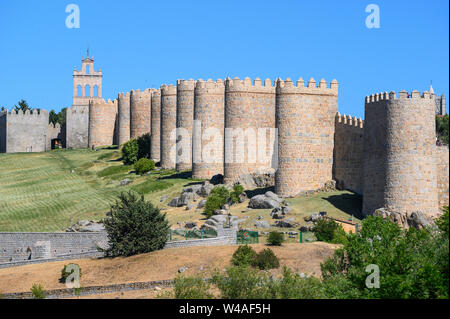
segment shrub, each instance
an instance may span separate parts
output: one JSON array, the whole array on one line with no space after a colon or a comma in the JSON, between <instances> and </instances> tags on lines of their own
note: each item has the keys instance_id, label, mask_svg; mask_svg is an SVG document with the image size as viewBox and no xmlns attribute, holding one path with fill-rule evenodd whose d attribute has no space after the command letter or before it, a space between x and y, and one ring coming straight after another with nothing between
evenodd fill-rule
<instances>
[{"instance_id":1,"label":"shrub","mask_svg":"<svg viewBox=\"0 0 450 319\"><path fill-rule=\"evenodd\" d=\"M174 290L173 294L176 299L209 299L213 298L213 294L210 292L211 284L199 276L195 277L186 277L176 276L174 284Z\"/></svg>"},{"instance_id":2,"label":"shrub","mask_svg":"<svg viewBox=\"0 0 450 319\"><path fill-rule=\"evenodd\" d=\"M253 265L257 267L261 270L267 270L272 269L279 268L279 261L278 259L271 249L264 249L264 250L257 254L256 259L255 257Z\"/></svg>"},{"instance_id":3,"label":"shrub","mask_svg":"<svg viewBox=\"0 0 450 319\"><path fill-rule=\"evenodd\" d=\"M244 192L244 188L243 186L239 184L235 184L231 193L230 192L230 196L232 203L236 203L239 202L239 196Z\"/></svg>"},{"instance_id":4,"label":"shrub","mask_svg":"<svg viewBox=\"0 0 450 319\"><path fill-rule=\"evenodd\" d=\"M227 203L230 193L224 186L220 186L213 189L207 199L207 201L205 205L205 210L204 210L207 217L210 218L216 210L220 209L223 205Z\"/></svg>"},{"instance_id":5,"label":"shrub","mask_svg":"<svg viewBox=\"0 0 450 319\"><path fill-rule=\"evenodd\" d=\"M79 270L79 277L81 280L81 269L78 264L67 264L69 265L65 265L61 271L61 276L60 281L61 283L65 283L67 278L74 272L74 269L70 270L72 271L67 270L67 267L70 265L75 265Z\"/></svg>"},{"instance_id":6,"label":"shrub","mask_svg":"<svg viewBox=\"0 0 450 319\"><path fill-rule=\"evenodd\" d=\"M146 158L141 158L134 164L134 168L137 174L143 175L143 174L152 170L154 170L155 166L155 165L154 161Z\"/></svg>"},{"instance_id":7,"label":"shrub","mask_svg":"<svg viewBox=\"0 0 450 319\"><path fill-rule=\"evenodd\" d=\"M105 168L97 173L97 176L102 177L110 176L115 175L123 174L128 173L131 169L132 167L128 165L116 165Z\"/></svg>"},{"instance_id":8,"label":"shrub","mask_svg":"<svg viewBox=\"0 0 450 319\"><path fill-rule=\"evenodd\" d=\"M340 224L338 224L338 226L335 230L333 234L333 238L331 242L337 244L346 244L348 241L346 232Z\"/></svg>"},{"instance_id":9,"label":"shrub","mask_svg":"<svg viewBox=\"0 0 450 319\"><path fill-rule=\"evenodd\" d=\"M321 281L317 278L313 277L309 277L303 278L285 266L283 268L282 277L277 286L277 298L286 299L320 299L327 298Z\"/></svg>"},{"instance_id":10,"label":"shrub","mask_svg":"<svg viewBox=\"0 0 450 319\"><path fill-rule=\"evenodd\" d=\"M281 246L284 241L284 237L282 233L275 231L271 231L268 236L267 241L270 245L277 246Z\"/></svg>"},{"instance_id":11,"label":"shrub","mask_svg":"<svg viewBox=\"0 0 450 319\"><path fill-rule=\"evenodd\" d=\"M167 240L169 227L168 221L165 214L161 214L159 208L154 207L152 203L144 201L143 196L139 198L136 194L131 192L119 194L119 200L114 203L111 207L111 216L103 221L107 232L110 246L105 252L107 256L129 256L149 252L163 248Z\"/></svg>"},{"instance_id":12,"label":"shrub","mask_svg":"<svg viewBox=\"0 0 450 319\"><path fill-rule=\"evenodd\" d=\"M151 142L150 133L147 133L143 135L139 137L138 137L137 141L138 145L138 159L145 158L150 158L150 148Z\"/></svg>"},{"instance_id":13,"label":"shrub","mask_svg":"<svg viewBox=\"0 0 450 319\"><path fill-rule=\"evenodd\" d=\"M326 218L320 218L316 223L314 227L313 231L317 239L317 240L327 242L332 242L335 234L335 231L339 228L339 224L337 224L334 220Z\"/></svg>"},{"instance_id":14,"label":"shrub","mask_svg":"<svg viewBox=\"0 0 450 319\"><path fill-rule=\"evenodd\" d=\"M255 259L257 255L257 254L253 248L247 245L240 245L233 254L232 259L232 264L236 266L248 266L254 264Z\"/></svg>"},{"instance_id":15,"label":"shrub","mask_svg":"<svg viewBox=\"0 0 450 319\"><path fill-rule=\"evenodd\" d=\"M124 163L124 164L129 165L133 165L138 159L138 154L139 150L138 143L136 139L130 139L130 140L123 144L122 151L122 155Z\"/></svg>"},{"instance_id":16,"label":"shrub","mask_svg":"<svg viewBox=\"0 0 450 319\"><path fill-rule=\"evenodd\" d=\"M33 284L31 289L30 290L34 299L45 299L45 290L44 290L42 285L40 284Z\"/></svg>"}]
</instances>

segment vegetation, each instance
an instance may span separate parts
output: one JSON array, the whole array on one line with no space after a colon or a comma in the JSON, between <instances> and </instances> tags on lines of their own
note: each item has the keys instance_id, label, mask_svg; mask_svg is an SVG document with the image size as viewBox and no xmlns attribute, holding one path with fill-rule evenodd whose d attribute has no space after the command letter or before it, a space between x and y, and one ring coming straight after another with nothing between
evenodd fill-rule
<instances>
[{"instance_id":1,"label":"vegetation","mask_svg":"<svg viewBox=\"0 0 450 319\"><path fill-rule=\"evenodd\" d=\"M116 166L111 166L104 169L98 172L97 175L99 177L105 177L119 174L124 173L128 173L132 168L132 166L128 165L120 166L122 165L114 165Z\"/></svg>"},{"instance_id":2,"label":"vegetation","mask_svg":"<svg viewBox=\"0 0 450 319\"><path fill-rule=\"evenodd\" d=\"M33 298L36 299L45 299L45 290L44 290L42 285L40 284L33 284L31 290L30 288Z\"/></svg>"},{"instance_id":3,"label":"vegetation","mask_svg":"<svg viewBox=\"0 0 450 319\"><path fill-rule=\"evenodd\" d=\"M124 143L122 149L122 155L123 161L125 165L133 165L138 159L138 154L139 150L138 143L136 139L130 139L130 140Z\"/></svg>"},{"instance_id":4,"label":"vegetation","mask_svg":"<svg viewBox=\"0 0 450 319\"><path fill-rule=\"evenodd\" d=\"M222 206L226 204L230 196L230 192L223 186L219 186L221 187L215 187L211 192L207 199L207 202L206 202L204 211L207 217L210 218L216 210L220 209Z\"/></svg>"},{"instance_id":5,"label":"vegetation","mask_svg":"<svg viewBox=\"0 0 450 319\"><path fill-rule=\"evenodd\" d=\"M213 294L210 292L211 284L202 278L198 276L190 277L183 277L179 276L175 278L174 287L174 297L177 299L209 299L213 298Z\"/></svg>"},{"instance_id":6,"label":"vegetation","mask_svg":"<svg viewBox=\"0 0 450 319\"><path fill-rule=\"evenodd\" d=\"M138 146L138 159L140 159L145 158L150 159L150 148L151 142L150 133L146 133L138 138L137 140Z\"/></svg>"},{"instance_id":7,"label":"vegetation","mask_svg":"<svg viewBox=\"0 0 450 319\"><path fill-rule=\"evenodd\" d=\"M132 187L132 190L140 194L148 194L150 193L164 190L174 186L174 184L170 182L162 180L154 180L150 179L140 184L136 185Z\"/></svg>"},{"instance_id":8,"label":"vegetation","mask_svg":"<svg viewBox=\"0 0 450 319\"><path fill-rule=\"evenodd\" d=\"M234 203L238 203L240 195L244 192L244 188L243 186L239 184L235 184L231 193L230 194L231 202Z\"/></svg>"},{"instance_id":9,"label":"vegetation","mask_svg":"<svg viewBox=\"0 0 450 319\"><path fill-rule=\"evenodd\" d=\"M282 233L275 231L271 231L269 234L267 241L270 245L279 246L281 246L284 241L284 237Z\"/></svg>"},{"instance_id":10,"label":"vegetation","mask_svg":"<svg viewBox=\"0 0 450 319\"><path fill-rule=\"evenodd\" d=\"M249 266L253 264L256 258L257 254L255 250L251 247L247 245L240 245L233 254L232 257L232 264L236 266Z\"/></svg>"},{"instance_id":11,"label":"vegetation","mask_svg":"<svg viewBox=\"0 0 450 319\"><path fill-rule=\"evenodd\" d=\"M57 113L53 110L52 109L49 113L49 125L51 122L54 126L57 122L58 123L61 125L62 125L66 123L66 112L67 108L62 108L60 112Z\"/></svg>"},{"instance_id":12,"label":"vegetation","mask_svg":"<svg viewBox=\"0 0 450 319\"><path fill-rule=\"evenodd\" d=\"M447 114L443 116L436 116L436 134L439 141L444 144L449 144L449 115Z\"/></svg>"},{"instance_id":13,"label":"vegetation","mask_svg":"<svg viewBox=\"0 0 450 319\"><path fill-rule=\"evenodd\" d=\"M20 111L24 112L28 110L32 111L31 110L31 108L28 104L24 99L23 99L18 102L18 103L14 105L14 110L16 111Z\"/></svg>"},{"instance_id":14,"label":"vegetation","mask_svg":"<svg viewBox=\"0 0 450 319\"><path fill-rule=\"evenodd\" d=\"M111 206L111 217L104 220L104 224L107 232L110 246L105 252L107 256L129 256L158 250L163 248L167 240L169 225L165 214L161 214L160 210L153 206L152 202L146 202L143 197L139 197L131 191L130 192L121 194L115 204Z\"/></svg>"},{"instance_id":15,"label":"vegetation","mask_svg":"<svg viewBox=\"0 0 450 319\"><path fill-rule=\"evenodd\" d=\"M272 269L279 268L280 264L278 259L271 249L264 249L264 250L257 254L256 258L254 260L253 265L257 267L261 270L267 270Z\"/></svg>"},{"instance_id":16,"label":"vegetation","mask_svg":"<svg viewBox=\"0 0 450 319\"><path fill-rule=\"evenodd\" d=\"M142 175L146 173L155 169L155 165L154 161L146 158L142 158L138 160L134 165L135 172L140 175Z\"/></svg>"},{"instance_id":17,"label":"vegetation","mask_svg":"<svg viewBox=\"0 0 450 319\"><path fill-rule=\"evenodd\" d=\"M328 218L321 218L315 223L313 232L318 240L331 243L344 243L347 241L346 234L344 230L341 225L337 223L333 220Z\"/></svg>"}]
</instances>

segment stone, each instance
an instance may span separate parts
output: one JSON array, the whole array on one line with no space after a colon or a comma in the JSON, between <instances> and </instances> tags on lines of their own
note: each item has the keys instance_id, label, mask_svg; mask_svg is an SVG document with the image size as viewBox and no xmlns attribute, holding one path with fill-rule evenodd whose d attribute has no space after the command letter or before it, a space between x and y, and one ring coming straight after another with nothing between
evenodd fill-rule
<instances>
[{"instance_id":1,"label":"stone","mask_svg":"<svg viewBox=\"0 0 450 319\"><path fill-rule=\"evenodd\" d=\"M175 198L173 198L168 204L168 206L173 207L178 207L178 202L179 198L177 197Z\"/></svg>"},{"instance_id":2,"label":"stone","mask_svg":"<svg viewBox=\"0 0 450 319\"><path fill-rule=\"evenodd\" d=\"M160 202L161 202L165 201L168 197L168 195L164 195L160 198Z\"/></svg>"},{"instance_id":3,"label":"stone","mask_svg":"<svg viewBox=\"0 0 450 319\"><path fill-rule=\"evenodd\" d=\"M249 208L258 209L263 209L278 208L280 207L280 203L272 198L268 197L264 195L257 195L251 198L248 206Z\"/></svg>"},{"instance_id":4,"label":"stone","mask_svg":"<svg viewBox=\"0 0 450 319\"><path fill-rule=\"evenodd\" d=\"M245 202L248 198L247 194L244 192L240 194L239 197L239 203L241 203Z\"/></svg>"},{"instance_id":5,"label":"stone","mask_svg":"<svg viewBox=\"0 0 450 319\"><path fill-rule=\"evenodd\" d=\"M274 200L280 203L280 204L282 203L282 199L281 199L274 193L270 191L269 191L265 193L265 196Z\"/></svg>"},{"instance_id":6,"label":"stone","mask_svg":"<svg viewBox=\"0 0 450 319\"><path fill-rule=\"evenodd\" d=\"M202 186L202 184L196 184L192 185L183 189L182 193L191 193L200 194Z\"/></svg>"},{"instance_id":7,"label":"stone","mask_svg":"<svg viewBox=\"0 0 450 319\"><path fill-rule=\"evenodd\" d=\"M188 205L189 203L193 201L197 198L197 194L192 192L185 192L181 194L177 202L177 206L179 207Z\"/></svg>"},{"instance_id":8,"label":"stone","mask_svg":"<svg viewBox=\"0 0 450 319\"><path fill-rule=\"evenodd\" d=\"M186 210L190 210L194 208L195 208L195 204L191 202L192 203L188 203L186 206Z\"/></svg>"},{"instance_id":9,"label":"stone","mask_svg":"<svg viewBox=\"0 0 450 319\"><path fill-rule=\"evenodd\" d=\"M215 210L213 213L213 215L227 215L228 212L226 210L222 209L217 209L219 210Z\"/></svg>"},{"instance_id":10,"label":"stone","mask_svg":"<svg viewBox=\"0 0 450 319\"><path fill-rule=\"evenodd\" d=\"M228 204L226 204L222 206L221 209L223 210L227 210L227 212L230 208L230 205Z\"/></svg>"},{"instance_id":11,"label":"stone","mask_svg":"<svg viewBox=\"0 0 450 319\"><path fill-rule=\"evenodd\" d=\"M205 199L203 199L199 201L197 207L199 209L203 208L204 207L205 207L207 200Z\"/></svg>"},{"instance_id":12,"label":"stone","mask_svg":"<svg viewBox=\"0 0 450 319\"><path fill-rule=\"evenodd\" d=\"M292 210L292 208L288 206L284 206L283 208L282 206L282 214L284 215L289 214Z\"/></svg>"},{"instance_id":13,"label":"stone","mask_svg":"<svg viewBox=\"0 0 450 319\"><path fill-rule=\"evenodd\" d=\"M120 186L124 186L130 184L132 181L130 179L126 178L124 179L120 182Z\"/></svg>"},{"instance_id":14,"label":"stone","mask_svg":"<svg viewBox=\"0 0 450 319\"><path fill-rule=\"evenodd\" d=\"M263 228L268 229L271 227L269 223L266 221L258 221L254 223L255 227L259 228Z\"/></svg>"},{"instance_id":15,"label":"stone","mask_svg":"<svg viewBox=\"0 0 450 319\"><path fill-rule=\"evenodd\" d=\"M293 218L288 218L290 219L281 220L277 221L274 225L276 227L286 228L290 228L295 227L295 222Z\"/></svg>"},{"instance_id":16,"label":"stone","mask_svg":"<svg viewBox=\"0 0 450 319\"><path fill-rule=\"evenodd\" d=\"M191 229L197 226L196 222L186 222L185 224L185 228L190 229Z\"/></svg>"},{"instance_id":17,"label":"stone","mask_svg":"<svg viewBox=\"0 0 450 319\"><path fill-rule=\"evenodd\" d=\"M188 271L188 267L184 266L183 266L178 269L178 273L182 273L186 271L187 269Z\"/></svg>"},{"instance_id":18,"label":"stone","mask_svg":"<svg viewBox=\"0 0 450 319\"><path fill-rule=\"evenodd\" d=\"M210 193L214 187L214 185L206 181L202 184L200 191L200 195L205 197L209 196Z\"/></svg>"},{"instance_id":19,"label":"stone","mask_svg":"<svg viewBox=\"0 0 450 319\"><path fill-rule=\"evenodd\" d=\"M256 183L255 183L251 174L243 174L239 176L237 180L234 181L234 184L238 184L242 185L245 189L253 189L257 187Z\"/></svg>"}]
</instances>

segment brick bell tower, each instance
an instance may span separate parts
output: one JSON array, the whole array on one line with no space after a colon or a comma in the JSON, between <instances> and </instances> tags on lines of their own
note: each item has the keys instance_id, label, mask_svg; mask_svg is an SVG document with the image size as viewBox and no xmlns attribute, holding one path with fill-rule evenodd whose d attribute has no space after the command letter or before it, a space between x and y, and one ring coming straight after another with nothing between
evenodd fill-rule
<instances>
[{"instance_id":1,"label":"brick bell tower","mask_svg":"<svg viewBox=\"0 0 450 319\"><path fill-rule=\"evenodd\" d=\"M73 106L89 106L89 100L101 99L102 95L102 72L100 67L98 71L94 70L94 58L89 56L89 50L88 48L86 58L83 57L82 62L82 67L80 71L74 68L73 73Z\"/></svg>"}]
</instances>

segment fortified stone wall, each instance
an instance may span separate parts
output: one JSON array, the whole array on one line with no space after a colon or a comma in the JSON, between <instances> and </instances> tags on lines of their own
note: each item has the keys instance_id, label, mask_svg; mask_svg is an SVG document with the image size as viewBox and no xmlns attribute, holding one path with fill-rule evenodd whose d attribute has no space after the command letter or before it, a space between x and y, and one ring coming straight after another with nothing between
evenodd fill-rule
<instances>
[{"instance_id":1,"label":"fortified stone wall","mask_svg":"<svg viewBox=\"0 0 450 319\"><path fill-rule=\"evenodd\" d=\"M397 99L395 92L378 94L366 97L365 108L364 149L364 181L363 214L369 215L379 208L385 208L390 211L406 214L416 211L420 211L429 216L434 216L438 211L437 177L435 155L435 131L434 96L425 91L421 97L419 91L413 91L410 96L406 91L401 91Z\"/></svg>"},{"instance_id":2,"label":"fortified stone wall","mask_svg":"<svg viewBox=\"0 0 450 319\"><path fill-rule=\"evenodd\" d=\"M118 104L117 100L112 101L110 100L106 101L102 100L100 101L91 101L89 107L89 148L93 147L106 146L113 145L115 140L114 136L116 123L116 119L118 115Z\"/></svg>"},{"instance_id":3,"label":"fortified stone wall","mask_svg":"<svg viewBox=\"0 0 450 319\"><path fill-rule=\"evenodd\" d=\"M193 158L192 173L192 178L205 179L209 179L215 175L219 174L223 174L224 140L224 126L225 88L224 83L220 78L215 82L211 79L205 82L201 79L197 81L194 92L194 120L192 158Z\"/></svg>"},{"instance_id":4,"label":"fortified stone wall","mask_svg":"<svg viewBox=\"0 0 450 319\"><path fill-rule=\"evenodd\" d=\"M176 162L176 151L175 153L176 138L177 96L177 88L172 85L163 85L161 88L161 116L160 149L160 159L161 167L165 169L174 169Z\"/></svg>"},{"instance_id":5,"label":"fortified stone wall","mask_svg":"<svg viewBox=\"0 0 450 319\"><path fill-rule=\"evenodd\" d=\"M339 189L346 189L362 195L363 191L363 181L362 177L363 171L362 167L363 165L363 120L357 118L336 113L336 121L334 143L334 153L333 176Z\"/></svg>"},{"instance_id":6,"label":"fortified stone wall","mask_svg":"<svg viewBox=\"0 0 450 319\"><path fill-rule=\"evenodd\" d=\"M177 143L176 158L176 170L180 171L192 169L192 141L194 110L194 93L195 81L191 79L189 80L177 80L177 94L176 117L176 121L177 135L176 139Z\"/></svg>"},{"instance_id":7,"label":"fortified stone wall","mask_svg":"<svg viewBox=\"0 0 450 319\"><path fill-rule=\"evenodd\" d=\"M62 147L65 147L66 136L65 131L66 130L65 125L62 125L62 126L58 123L57 122L54 126L53 123L49 123L47 131L48 131L47 137L48 135L47 144L47 150L51 150L51 142L53 139L57 139L61 140L62 144Z\"/></svg>"},{"instance_id":8,"label":"fortified stone wall","mask_svg":"<svg viewBox=\"0 0 450 319\"><path fill-rule=\"evenodd\" d=\"M449 150L448 146L436 146L436 150L435 152L436 156L437 170L437 179L438 195L439 207L442 208L444 206L449 206Z\"/></svg>"},{"instance_id":9,"label":"fortified stone wall","mask_svg":"<svg viewBox=\"0 0 450 319\"><path fill-rule=\"evenodd\" d=\"M317 88L314 79L310 79L306 88L303 79L298 79L296 87L289 78L284 82L278 79L276 88L277 96L276 123L278 130L278 168L275 178L275 190L278 195L284 197L295 196L301 192L320 188L328 181L332 180L333 151L334 147L335 117L337 111L338 91L338 82L334 79L328 89L326 81L322 79Z\"/></svg>"},{"instance_id":10,"label":"fortified stone wall","mask_svg":"<svg viewBox=\"0 0 450 319\"><path fill-rule=\"evenodd\" d=\"M87 233L14 233L0 232L0 263L25 261L30 260L48 258L54 258L60 256L72 254L78 254L90 252L97 252L97 246L103 248L107 248L107 232Z\"/></svg>"},{"instance_id":11,"label":"fortified stone wall","mask_svg":"<svg viewBox=\"0 0 450 319\"><path fill-rule=\"evenodd\" d=\"M1 149L4 149L6 153L27 152L42 152L47 150L48 130L49 113L45 110L39 110L35 109L31 112L28 110L24 112L20 111L16 112L15 110L3 112L0 116L2 118L0 121L0 134L4 137L0 139L3 140Z\"/></svg>"},{"instance_id":12,"label":"fortified stone wall","mask_svg":"<svg viewBox=\"0 0 450 319\"><path fill-rule=\"evenodd\" d=\"M147 89L141 92L141 90L131 91L130 100L130 138L137 138L145 134L150 132L151 118L150 120L151 112L151 89Z\"/></svg>"},{"instance_id":13,"label":"fortified stone wall","mask_svg":"<svg viewBox=\"0 0 450 319\"><path fill-rule=\"evenodd\" d=\"M154 160L155 163L160 161L160 138L161 138L160 134L161 126L161 93L160 89L156 89L152 92L151 101L151 143L150 158Z\"/></svg>"},{"instance_id":14,"label":"fortified stone wall","mask_svg":"<svg viewBox=\"0 0 450 319\"><path fill-rule=\"evenodd\" d=\"M255 79L253 85L251 79L247 77L242 81L237 78L232 79L227 79L225 83L225 153L224 176L226 182L234 182L241 174L249 174L256 171L268 169L272 166L272 157L275 139L270 140L270 128L274 133L275 123L275 89L272 85L270 79L266 79L263 87L262 82L259 78ZM261 145L258 142L258 134L262 134Z\"/></svg>"},{"instance_id":15,"label":"fortified stone wall","mask_svg":"<svg viewBox=\"0 0 450 319\"><path fill-rule=\"evenodd\" d=\"M7 141L6 142L7 132L7 115L8 111L6 110L0 112L0 153L6 153Z\"/></svg>"},{"instance_id":16,"label":"fortified stone wall","mask_svg":"<svg viewBox=\"0 0 450 319\"><path fill-rule=\"evenodd\" d=\"M66 148L88 148L89 114L89 105L86 106L74 106L71 108L67 108L66 115Z\"/></svg>"},{"instance_id":17,"label":"fortified stone wall","mask_svg":"<svg viewBox=\"0 0 450 319\"><path fill-rule=\"evenodd\" d=\"M118 96L118 146L122 145L130 139L130 93L128 92L126 93L120 93Z\"/></svg>"}]
</instances>

